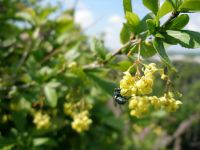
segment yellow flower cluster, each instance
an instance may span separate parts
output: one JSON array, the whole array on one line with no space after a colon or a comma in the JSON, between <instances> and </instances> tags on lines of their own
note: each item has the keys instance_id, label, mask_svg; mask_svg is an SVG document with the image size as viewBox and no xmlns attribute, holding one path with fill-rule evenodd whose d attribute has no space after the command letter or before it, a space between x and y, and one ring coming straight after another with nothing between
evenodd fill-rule
<instances>
[{"instance_id":1,"label":"yellow flower cluster","mask_svg":"<svg viewBox=\"0 0 200 150\"><path fill-rule=\"evenodd\" d=\"M39 111L34 114L34 118L33 122L36 126L37 129L48 129L50 125L50 116L48 114L44 114L40 111Z\"/></svg>"},{"instance_id":2,"label":"yellow flower cluster","mask_svg":"<svg viewBox=\"0 0 200 150\"><path fill-rule=\"evenodd\" d=\"M175 111L178 109L180 104L182 104L180 100L175 100L172 93L170 92L169 92L162 97L152 96L148 96L150 93L151 95L154 82L154 75L157 71L161 76L161 79L165 80L167 77L164 73L163 69L159 69L157 68L155 63L152 63L148 65L144 65L142 76L137 73L134 77L130 74L129 70L125 72L123 78L120 82L121 95L123 96L130 97L129 105L129 109L131 110L130 114L138 118L142 116L143 114L147 113L149 109L153 106L156 109L164 109L170 112Z\"/></svg>"},{"instance_id":3,"label":"yellow flower cluster","mask_svg":"<svg viewBox=\"0 0 200 150\"><path fill-rule=\"evenodd\" d=\"M90 125L92 122L93 121L89 118L89 114L88 110L84 110L80 112L77 110L81 109L78 107L80 107L80 103L79 102L77 103L72 103L68 102L70 103L65 103L64 106L64 112L67 116L68 115L73 118L73 122L71 123L72 129L73 129L79 133L83 132L89 129ZM87 107L87 109L91 109L91 105L88 104Z\"/></svg>"},{"instance_id":4,"label":"yellow flower cluster","mask_svg":"<svg viewBox=\"0 0 200 150\"><path fill-rule=\"evenodd\" d=\"M79 133L80 133L89 129L89 127L92 122L92 121L88 116L88 111L84 111L79 113L75 115L74 115L72 124L71 124L73 129Z\"/></svg>"},{"instance_id":5,"label":"yellow flower cluster","mask_svg":"<svg viewBox=\"0 0 200 150\"><path fill-rule=\"evenodd\" d=\"M152 63L148 65L145 65L144 75L142 77L138 76L133 77L130 73L129 70L125 72L124 73L123 79L120 82L121 95L125 96L129 96L141 94L150 94L152 92L152 88L154 80L154 78L153 74L157 71L159 71L159 69L157 69L155 63Z\"/></svg>"},{"instance_id":6,"label":"yellow flower cluster","mask_svg":"<svg viewBox=\"0 0 200 150\"><path fill-rule=\"evenodd\" d=\"M182 103L181 101L175 99L173 95L174 94L170 92L164 95L164 96L160 98L160 102L162 107L169 112L173 112L177 110Z\"/></svg>"},{"instance_id":7,"label":"yellow flower cluster","mask_svg":"<svg viewBox=\"0 0 200 150\"><path fill-rule=\"evenodd\" d=\"M65 103L64 106L64 112L66 115L73 116L74 112L74 105L71 103Z\"/></svg>"},{"instance_id":8,"label":"yellow flower cluster","mask_svg":"<svg viewBox=\"0 0 200 150\"><path fill-rule=\"evenodd\" d=\"M163 109L168 111L169 112L173 112L177 110L182 103L181 101L177 100L176 101L172 95L173 94L166 95L166 93L163 97L151 96L135 96L131 97L129 104L129 108L131 111L130 113L131 115L136 117L139 118L146 113L147 113L151 106L153 106L155 110Z\"/></svg>"}]
</instances>

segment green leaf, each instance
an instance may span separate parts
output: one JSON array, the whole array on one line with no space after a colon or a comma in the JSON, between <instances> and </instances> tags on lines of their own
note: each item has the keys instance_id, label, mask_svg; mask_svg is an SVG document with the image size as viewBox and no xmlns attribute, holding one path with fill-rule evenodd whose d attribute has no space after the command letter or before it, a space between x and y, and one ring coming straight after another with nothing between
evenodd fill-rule
<instances>
[{"instance_id":1,"label":"green leaf","mask_svg":"<svg viewBox=\"0 0 200 150\"><path fill-rule=\"evenodd\" d=\"M91 43L91 49L94 53L98 54L97 55L100 59L101 60L105 60L106 58L107 51L103 44L103 41L95 39L93 39Z\"/></svg>"},{"instance_id":2,"label":"green leaf","mask_svg":"<svg viewBox=\"0 0 200 150\"><path fill-rule=\"evenodd\" d=\"M132 0L123 0L123 6L125 15L127 11L128 12L132 12L132 2L131 4Z\"/></svg>"},{"instance_id":3,"label":"green leaf","mask_svg":"<svg viewBox=\"0 0 200 150\"><path fill-rule=\"evenodd\" d=\"M143 4L149 9L156 15L158 11L159 7L159 0L143 0Z\"/></svg>"},{"instance_id":4,"label":"green leaf","mask_svg":"<svg viewBox=\"0 0 200 150\"><path fill-rule=\"evenodd\" d=\"M200 11L200 0L184 0L182 4L180 6L178 10L182 12L195 11Z\"/></svg>"},{"instance_id":5,"label":"green leaf","mask_svg":"<svg viewBox=\"0 0 200 150\"><path fill-rule=\"evenodd\" d=\"M45 9L44 9L40 12L39 17L41 20L45 20L47 17L57 10L57 7L50 7Z\"/></svg>"},{"instance_id":6,"label":"green leaf","mask_svg":"<svg viewBox=\"0 0 200 150\"><path fill-rule=\"evenodd\" d=\"M105 79L102 78L104 77L101 77L93 73L87 72L88 77L90 77L103 91L110 95L113 95L113 91L116 86L114 83Z\"/></svg>"},{"instance_id":7,"label":"green leaf","mask_svg":"<svg viewBox=\"0 0 200 150\"><path fill-rule=\"evenodd\" d=\"M129 12L127 12L126 15L127 22L128 24L131 28L133 33L135 33L137 30L137 28L140 22L140 20L137 14Z\"/></svg>"},{"instance_id":8,"label":"green leaf","mask_svg":"<svg viewBox=\"0 0 200 150\"><path fill-rule=\"evenodd\" d=\"M150 13L148 14L141 20L139 25L137 29L137 33L140 33L146 31L148 28L146 21L149 19L153 19L153 15L154 14Z\"/></svg>"},{"instance_id":9,"label":"green leaf","mask_svg":"<svg viewBox=\"0 0 200 150\"><path fill-rule=\"evenodd\" d=\"M155 38L153 41L154 48L155 48L161 59L167 66L172 67L172 64L167 54L163 44L162 40L158 38Z\"/></svg>"},{"instance_id":10,"label":"green leaf","mask_svg":"<svg viewBox=\"0 0 200 150\"><path fill-rule=\"evenodd\" d=\"M154 20L153 19L149 19L146 21L150 34L155 34L156 29L156 25Z\"/></svg>"},{"instance_id":11,"label":"green leaf","mask_svg":"<svg viewBox=\"0 0 200 150\"><path fill-rule=\"evenodd\" d=\"M198 32L186 30L168 30L167 33L167 35L165 35L166 39L166 41L173 41L175 45L176 44L180 44L182 47L191 48L200 48L200 33Z\"/></svg>"},{"instance_id":12,"label":"green leaf","mask_svg":"<svg viewBox=\"0 0 200 150\"><path fill-rule=\"evenodd\" d=\"M107 116L109 117L105 116L107 117L102 118L102 123L110 127L120 131L123 129L124 125L124 124L120 119L112 117L113 116Z\"/></svg>"},{"instance_id":13,"label":"green leaf","mask_svg":"<svg viewBox=\"0 0 200 150\"><path fill-rule=\"evenodd\" d=\"M170 12L174 10L172 4L167 0L165 0L165 1L160 8L158 12L159 18L163 17L164 16Z\"/></svg>"},{"instance_id":14,"label":"green leaf","mask_svg":"<svg viewBox=\"0 0 200 150\"><path fill-rule=\"evenodd\" d=\"M172 6L174 9L175 10L177 10L177 0L167 0Z\"/></svg>"},{"instance_id":15,"label":"green leaf","mask_svg":"<svg viewBox=\"0 0 200 150\"><path fill-rule=\"evenodd\" d=\"M27 8L21 11L16 13L15 16L16 18L21 19L25 21L27 21L32 24L34 25L36 23L36 19L34 18L36 18L36 14L34 10L31 8Z\"/></svg>"},{"instance_id":16,"label":"green leaf","mask_svg":"<svg viewBox=\"0 0 200 150\"><path fill-rule=\"evenodd\" d=\"M179 16L172 21L166 24L164 28L167 29L171 30L182 29L183 28L188 24L189 20L189 16L187 14L183 14Z\"/></svg>"},{"instance_id":17,"label":"green leaf","mask_svg":"<svg viewBox=\"0 0 200 150\"><path fill-rule=\"evenodd\" d=\"M114 65L115 69L119 70L123 72L127 70L128 70L128 68L133 64L131 63L133 62L129 61L125 60L127 61L121 61L118 63L116 64L118 65Z\"/></svg>"},{"instance_id":18,"label":"green leaf","mask_svg":"<svg viewBox=\"0 0 200 150\"><path fill-rule=\"evenodd\" d=\"M78 52L79 45L80 47L80 42L77 43L69 50L64 54L65 59L69 62L71 62L78 58L80 55L79 50Z\"/></svg>"},{"instance_id":19,"label":"green leaf","mask_svg":"<svg viewBox=\"0 0 200 150\"><path fill-rule=\"evenodd\" d=\"M55 147L56 143L53 139L52 139L48 137L41 137L37 138L34 138L33 140L33 144L35 147L43 145L52 145L53 146L54 145Z\"/></svg>"},{"instance_id":20,"label":"green leaf","mask_svg":"<svg viewBox=\"0 0 200 150\"><path fill-rule=\"evenodd\" d=\"M28 22L32 24L35 24L34 20L30 14L26 12L18 12L17 14L16 12L16 17L19 19L21 19Z\"/></svg>"},{"instance_id":21,"label":"green leaf","mask_svg":"<svg viewBox=\"0 0 200 150\"><path fill-rule=\"evenodd\" d=\"M128 26L129 25L123 24L122 31L121 29L120 35L120 39L122 44L124 44L128 42L130 38L131 34Z\"/></svg>"},{"instance_id":22,"label":"green leaf","mask_svg":"<svg viewBox=\"0 0 200 150\"><path fill-rule=\"evenodd\" d=\"M147 44L144 42L142 42L141 47L141 56L146 57L147 58L152 56L156 54L156 50L155 49L151 43Z\"/></svg>"},{"instance_id":23,"label":"green leaf","mask_svg":"<svg viewBox=\"0 0 200 150\"><path fill-rule=\"evenodd\" d=\"M26 117L27 115L25 111L16 111L12 112L12 117L15 124L15 125L19 131L24 131L25 129L26 121Z\"/></svg>"},{"instance_id":24,"label":"green leaf","mask_svg":"<svg viewBox=\"0 0 200 150\"><path fill-rule=\"evenodd\" d=\"M51 107L56 107L58 98L57 99L57 95L55 87L53 87L49 84L45 84L47 85L44 87L44 92L47 99L47 101Z\"/></svg>"}]
</instances>

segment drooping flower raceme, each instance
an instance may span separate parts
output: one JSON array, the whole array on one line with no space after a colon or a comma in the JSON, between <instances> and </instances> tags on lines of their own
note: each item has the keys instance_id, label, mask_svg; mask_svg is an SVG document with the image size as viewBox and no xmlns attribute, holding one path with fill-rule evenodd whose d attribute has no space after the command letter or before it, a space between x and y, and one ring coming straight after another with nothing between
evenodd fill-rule
<instances>
[{"instance_id":1,"label":"drooping flower raceme","mask_svg":"<svg viewBox=\"0 0 200 150\"><path fill-rule=\"evenodd\" d=\"M162 81L168 78L167 75L164 74L164 70L159 68L157 68L155 63L151 63L148 65L144 64L143 72L141 76L140 73L134 76L133 77L129 71L124 72L124 76L120 82L121 95L130 98L129 103L130 114L138 118L147 113L150 108L151 107L152 107L157 110L159 109L163 109L169 112L172 112L177 110L182 103L181 101L175 99L173 94L171 92L167 91L164 96L160 97L154 96L149 96L152 92L155 77L155 73L159 73L161 77Z\"/></svg>"}]
</instances>

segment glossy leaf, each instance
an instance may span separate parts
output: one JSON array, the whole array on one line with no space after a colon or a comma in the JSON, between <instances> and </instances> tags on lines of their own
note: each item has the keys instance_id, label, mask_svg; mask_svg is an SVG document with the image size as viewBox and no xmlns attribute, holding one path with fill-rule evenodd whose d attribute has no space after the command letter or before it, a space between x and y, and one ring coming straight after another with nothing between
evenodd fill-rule
<instances>
[{"instance_id":1,"label":"glossy leaf","mask_svg":"<svg viewBox=\"0 0 200 150\"><path fill-rule=\"evenodd\" d=\"M177 0L167 0L172 6L174 9L175 10L177 10Z\"/></svg>"},{"instance_id":2,"label":"glossy leaf","mask_svg":"<svg viewBox=\"0 0 200 150\"><path fill-rule=\"evenodd\" d=\"M186 30L169 30L167 31L168 37L167 35L168 40L175 42L173 43L175 44L179 44L183 47L190 48L200 48L200 33L198 32Z\"/></svg>"},{"instance_id":3,"label":"glossy leaf","mask_svg":"<svg viewBox=\"0 0 200 150\"><path fill-rule=\"evenodd\" d=\"M187 14L183 14L179 16L170 22L165 25L165 29L175 30L178 29L182 29L183 28L188 24L189 20L189 16Z\"/></svg>"},{"instance_id":4,"label":"glossy leaf","mask_svg":"<svg viewBox=\"0 0 200 150\"><path fill-rule=\"evenodd\" d=\"M159 18L160 18L164 16L170 12L174 11L173 10L173 7L171 3L167 0L165 0L161 7L160 8L158 12Z\"/></svg>"},{"instance_id":5,"label":"glossy leaf","mask_svg":"<svg viewBox=\"0 0 200 150\"><path fill-rule=\"evenodd\" d=\"M122 31L121 29L120 35L120 39L122 44L124 44L128 42L130 38L131 32L130 34L130 30L128 26L129 25L123 24Z\"/></svg>"},{"instance_id":6,"label":"glossy leaf","mask_svg":"<svg viewBox=\"0 0 200 150\"><path fill-rule=\"evenodd\" d=\"M178 10L182 12L195 11L200 11L200 0L184 0L182 4L180 6Z\"/></svg>"},{"instance_id":7,"label":"glossy leaf","mask_svg":"<svg viewBox=\"0 0 200 150\"><path fill-rule=\"evenodd\" d=\"M131 4L132 0L123 0L124 13L126 14L126 12L132 12L132 2Z\"/></svg>"},{"instance_id":8,"label":"glossy leaf","mask_svg":"<svg viewBox=\"0 0 200 150\"><path fill-rule=\"evenodd\" d=\"M163 42L161 39L157 38L156 37L153 41L154 48L155 48L161 59L167 66L172 67L172 64L168 56L164 47Z\"/></svg>"},{"instance_id":9,"label":"glossy leaf","mask_svg":"<svg viewBox=\"0 0 200 150\"><path fill-rule=\"evenodd\" d=\"M150 57L154 55L155 55L156 51L156 49L154 48L152 43L145 44L147 43L143 42L142 41L141 48L141 55L146 58Z\"/></svg>"},{"instance_id":10,"label":"glossy leaf","mask_svg":"<svg viewBox=\"0 0 200 150\"><path fill-rule=\"evenodd\" d=\"M132 32L136 32L137 30L137 28L140 22L140 20L137 14L129 12L127 12L126 15L127 22L128 24L131 28Z\"/></svg>"},{"instance_id":11,"label":"glossy leaf","mask_svg":"<svg viewBox=\"0 0 200 150\"><path fill-rule=\"evenodd\" d=\"M48 84L44 87L44 91L47 101L51 107L56 107L58 98L57 97L56 89L49 84Z\"/></svg>"},{"instance_id":12,"label":"glossy leaf","mask_svg":"<svg viewBox=\"0 0 200 150\"><path fill-rule=\"evenodd\" d=\"M153 19L149 19L146 21L150 34L154 34L156 30L156 25L154 20Z\"/></svg>"},{"instance_id":13,"label":"glossy leaf","mask_svg":"<svg viewBox=\"0 0 200 150\"><path fill-rule=\"evenodd\" d=\"M159 7L159 0L143 0L143 4L149 9L156 15L158 11Z\"/></svg>"},{"instance_id":14,"label":"glossy leaf","mask_svg":"<svg viewBox=\"0 0 200 150\"><path fill-rule=\"evenodd\" d=\"M140 33L146 31L148 28L146 21L149 19L153 19L153 15L154 14L150 13L148 14L141 20L139 25L137 29L137 33Z\"/></svg>"}]
</instances>

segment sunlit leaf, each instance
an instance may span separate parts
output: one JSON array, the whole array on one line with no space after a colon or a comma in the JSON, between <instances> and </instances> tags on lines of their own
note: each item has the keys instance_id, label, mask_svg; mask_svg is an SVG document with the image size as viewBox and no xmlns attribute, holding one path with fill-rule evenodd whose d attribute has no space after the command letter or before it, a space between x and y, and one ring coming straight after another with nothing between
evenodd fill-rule
<instances>
[{"instance_id":1,"label":"sunlit leaf","mask_svg":"<svg viewBox=\"0 0 200 150\"><path fill-rule=\"evenodd\" d=\"M133 0L123 0L124 13L126 14L126 12L132 12L132 5L131 1Z\"/></svg>"},{"instance_id":2,"label":"sunlit leaf","mask_svg":"<svg viewBox=\"0 0 200 150\"><path fill-rule=\"evenodd\" d=\"M174 11L173 10L173 7L171 3L167 0L165 0L161 7L160 8L158 12L159 18L160 18L164 16L170 12Z\"/></svg>"},{"instance_id":3,"label":"sunlit leaf","mask_svg":"<svg viewBox=\"0 0 200 150\"><path fill-rule=\"evenodd\" d=\"M155 48L161 59L167 66L172 67L172 64L167 54L163 44L162 40L158 38L155 38L153 41L154 48Z\"/></svg>"},{"instance_id":4,"label":"sunlit leaf","mask_svg":"<svg viewBox=\"0 0 200 150\"><path fill-rule=\"evenodd\" d=\"M155 14L157 14L159 7L160 3L159 5L159 0L143 0L143 4Z\"/></svg>"},{"instance_id":5,"label":"sunlit leaf","mask_svg":"<svg viewBox=\"0 0 200 150\"><path fill-rule=\"evenodd\" d=\"M200 0L184 0L182 4L180 5L179 10L180 11L184 12L193 11L200 11Z\"/></svg>"},{"instance_id":6,"label":"sunlit leaf","mask_svg":"<svg viewBox=\"0 0 200 150\"><path fill-rule=\"evenodd\" d=\"M56 89L49 84L46 84L44 88L44 92L47 99L47 101L51 107L56 107L58 98L57 96Z\"/></svg>"},{"instance_id":7,"label":"sunlit leaf","mask_svg":"<svg viewBox=\"0 0 200 150\"><path fill-rule=\"evenodd\" d=\"M166 24L164 28L167 29L171 30L182 29L183 28L188 24L189 20L189 16L187 14L183 14L179 16L170 22Z\"/></svg>"},{"instance_id":8,"label":"sunlit leaf","mask_svg":"<svg viewBox=\"0 0 200 150\"><path fill-rule=\"evenodd\" d=\"M140 20L137 14L129 12L127 12L126 15L127 23L129 24L132 31L135 32L137 31L137 28L140 22Z\"/></svg>"},{"instance_id":9,"label":"sunlit leaf","mask_svg":"<svg viewBox=\"0 0 200 150\"><path fill-rule=\"evenodd\" d=\"M169 39L166 39L172 41L176 44L177 43L184 47L189 48L200 48L200 33L198 32L186 30L168 30L167 33L168 34L167 38Z\"/></svg>"},{"instance_id":10,"label":"sunlit leaf","mask_svg":"<svg viewBox=\"0 0 200 150\"><path fill-rule=\"evenodd\" d=\"M130 35L131 35L129 27L125 24L124 23L120 33L120 39L122 44L123 44L127 43L130 39Z\"/></svg>"}]
</instances>

